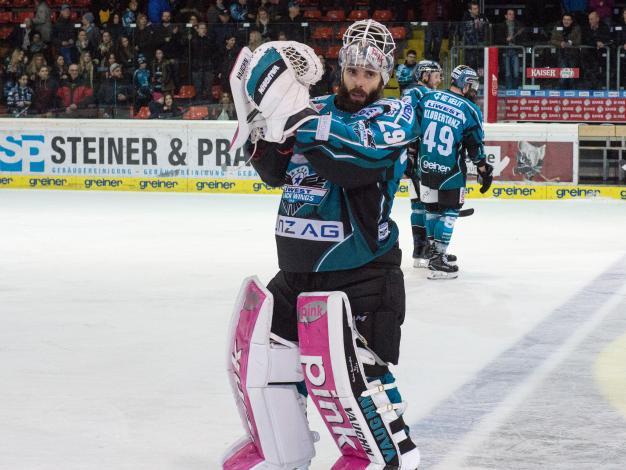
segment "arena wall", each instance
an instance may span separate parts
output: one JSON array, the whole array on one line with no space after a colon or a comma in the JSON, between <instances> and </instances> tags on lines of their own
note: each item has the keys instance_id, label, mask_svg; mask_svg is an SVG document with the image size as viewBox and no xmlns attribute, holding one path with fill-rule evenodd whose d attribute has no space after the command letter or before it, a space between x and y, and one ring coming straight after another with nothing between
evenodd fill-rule
<instances>
[{"instance_id":1,"label":"arena wall","mask_svg":"<svg viewBox=\"0 0 626 470\"><path fill-rule=\"evenodd\" d=\"M242 149L235 152L229 152L230 140L236 129L236 122L215 121L59 120L35 119L6 119L0 134L0 189L5 188L178 192L260 194L279 194L281 190L271 188L264 184L247 161L249 157ZM599 197L626 199L626 191L623 187L578 186L578 124L485 124L486 152L495 169L496 183L486 195L480 194L477 184L469 183L467 198L560 199ZM399 196L408 196L407 184L401 184ZM475 173L475 169L470 167L469 174Z\"/></svg>"}]
</instances>

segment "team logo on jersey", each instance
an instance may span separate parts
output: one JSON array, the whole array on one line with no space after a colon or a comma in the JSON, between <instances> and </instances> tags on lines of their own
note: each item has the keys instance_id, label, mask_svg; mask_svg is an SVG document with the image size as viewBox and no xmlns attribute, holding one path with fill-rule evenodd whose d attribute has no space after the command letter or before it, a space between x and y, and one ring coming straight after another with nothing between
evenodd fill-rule
<instances>
[{"instance_id":1,"label":"team logo on jersey","mask_svg":"<svg viewBox=\"0 0 626 470\"><path fill-rule=\"evenodd\" d=\"M376 149L376 145L373 133L369 126L369 123L366 121L357 121L353 126L354 131L356 132L359 137L360 142L365 146L372 149Z\"/></svg>"},{"instance_id":2,"label":"team logo on jersey","mask_svg":"<svg viewBox=\"0 0 626 470\"><path fill-rule=\"evenodd\" d=\"M320 176L311 172L310 168L306 165L302 165L288 172L290 183L283 186L283 193L281 203L287 216L295 215L305 204L319 205L329 191L325 188L326 180Z\"/></svg>"},{"instance_id":3,"label":"team logo on jersey","mask_svg":"<svg viewBox=\"0 0 626 470\"><path fill-rule=\"evenodd\" d=\"M374 106L364 108L355 114L355 116L362 117L369 120L381 115L385 112L385 108L381 106L374 105Z\"/></svg>"}]
</instances>

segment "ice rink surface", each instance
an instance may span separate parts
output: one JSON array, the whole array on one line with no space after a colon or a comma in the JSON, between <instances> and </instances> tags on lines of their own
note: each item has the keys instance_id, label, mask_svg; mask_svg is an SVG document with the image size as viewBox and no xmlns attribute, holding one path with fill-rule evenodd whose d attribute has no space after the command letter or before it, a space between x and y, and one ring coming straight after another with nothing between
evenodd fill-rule
<instances>
[{"instance_id":1,"label":"ice rink surface","mask_svg":"<svg viewBox=\"0 0 626 470\"><path fill-rule=\"evenodd\" d=\"M255 273L266 283L277 270L273 233L277 196L162 194L1 190L0 195L0 470L123 470L218 470L220 453L243 433L225 375L226 333L233 303L243 277ZM394 369L401 393L410 406L404 416L423 455L423 469L498 469L605 470L626 468L626 205L619 201L468 201L477 214L457 222L451 251L459 257L460 278L453 281L429 281L410 265L409 200L399 198L393 212L401 230L407 301L400 365ZM311 427L323 434L311 469L328 470L339 454L310 404Z\"/></svg>"}]
</instances>

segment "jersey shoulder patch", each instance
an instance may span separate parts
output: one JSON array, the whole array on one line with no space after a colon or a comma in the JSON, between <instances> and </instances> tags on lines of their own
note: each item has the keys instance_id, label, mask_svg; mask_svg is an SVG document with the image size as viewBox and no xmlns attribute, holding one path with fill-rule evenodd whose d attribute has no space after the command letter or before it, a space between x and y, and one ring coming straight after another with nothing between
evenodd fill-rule
<instances>
[{"instance_id":1,"label":"jersey shoulder patch","mask_svg":"<svg viewBox=\"0 0 626 470\"><path fill-rule=\"evenodd\" d=\"M321 114L328 112L331 112L334 105L334 95L326 95L317 97L310 99L310 103L313 108Z\"/></svg>"}]
</instances>

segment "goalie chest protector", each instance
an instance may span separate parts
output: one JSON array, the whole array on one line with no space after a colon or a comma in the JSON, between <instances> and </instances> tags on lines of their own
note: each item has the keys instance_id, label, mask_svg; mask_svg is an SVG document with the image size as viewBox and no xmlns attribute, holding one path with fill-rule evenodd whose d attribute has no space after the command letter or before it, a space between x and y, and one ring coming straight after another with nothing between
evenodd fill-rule
<instances>
[{"instance_id":1,"label":"goalie chest protector","mask_svg":"<svg viewBox=\"0 0 626 470\"><path fill-rule=\"evenodd\" d=\"M320 148L302 151L297 143L289 164L275 228L279 265L282 270L292 272L338 271L360 267L386 254L397 243L398 229L390 214L399 179L404 168L398 170L400 176L350 189L344 188L321 176L306 158L309 151L319 151ZM312 105L321 115L332 114L333 119L358 128L364 112L371 112L370 107L353 114L337 109L334 103L335 94L312 99ZM363 131L357 151L351 151L352 163L361 164L366 172L367 159L380 151L368 139L372 136ZM327 139L319 143L325 147L325 152L341 151L341 140L331 131ZM391 109L399 114L404 108L398 106L399 100L384 100L394 105ZM399 120L389 112L385 119ZM338 166L337 171L346 172L345 168Z\"/></svg>"}]
</instances>

